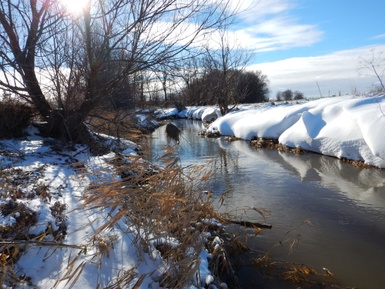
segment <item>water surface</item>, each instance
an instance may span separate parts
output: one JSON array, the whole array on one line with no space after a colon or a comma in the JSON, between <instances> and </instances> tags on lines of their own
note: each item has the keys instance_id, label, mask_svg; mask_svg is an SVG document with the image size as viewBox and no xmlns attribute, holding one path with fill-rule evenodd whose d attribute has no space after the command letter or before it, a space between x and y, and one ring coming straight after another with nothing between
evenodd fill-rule
<instances>
[{"instance_id":1,"label":"water surface","mask_svg":"<svg viewBox=\"0 0 385 289\"><path fill-rule=\"evenodd\" d=\"M321 272L324 267L329 269L336 276L336 281L345 286L367 289L385 289L385 170L357 168L333 158L309 153L301 156L272 150L251 148L245 141L228 142L223 138L211 139L198 136L198 132L203 129L203 124L197 121L180 120L172 122L184 130L177 150L183 166L193 164L210 165L214 171L214 175L210 182L211 190L214 196L214 204L222 211L230 212L235 218L272 224L273 230L265 230L257 236L250 234L247 245L257 250L270 250L271 257L281 260L306 264ZM162 154L162 146L169 142L162 127L152 134L152 158ZM243 285L252 289L254 280L247 269L242 276ZM252 207L271 212L263 218ZM300 243L290 250L290 243L298 239ZM221 207L219 200L222 195L226 195L226 200ZM262 288L277 288L272 285L264 284ZM275 246L279 241L283 241L283 245Z\"/></svg>"}]
</instances>

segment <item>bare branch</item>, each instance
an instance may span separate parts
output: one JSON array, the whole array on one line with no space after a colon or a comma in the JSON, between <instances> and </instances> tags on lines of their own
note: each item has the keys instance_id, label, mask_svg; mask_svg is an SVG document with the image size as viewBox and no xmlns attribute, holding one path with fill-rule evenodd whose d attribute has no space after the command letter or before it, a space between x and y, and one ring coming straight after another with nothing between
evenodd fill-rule
<instances>
[{"instance_id":1,"label":"bare branch","mask_svg":"<svg viewBox=\"0 0 385 289\"><path fill-rule=\"evenodd\" d=\"M361 75L370 76L375 76L379 82L380 86L381 86L382 90L385 90L385 86L383 80L383 79L385 75L385 56L381 53L383 52L377 52L377 54L374 48L372 51L371 49L371 54L370 58L364 58L360 57L360 63L359 72Z\"/></svg>"}]
</instances>

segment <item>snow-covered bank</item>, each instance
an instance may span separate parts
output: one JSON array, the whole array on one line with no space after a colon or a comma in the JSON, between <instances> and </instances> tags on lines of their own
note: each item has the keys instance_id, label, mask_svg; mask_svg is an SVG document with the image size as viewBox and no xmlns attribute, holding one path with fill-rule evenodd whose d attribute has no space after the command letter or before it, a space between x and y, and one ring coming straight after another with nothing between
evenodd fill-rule
<instances>
[{"instance_id":1,"label":"snow-covered bank","mask_svg":"<svg viewBox=\"0 0 385 289\"><path fill-rule=\"evenodd\" d=\"M219 119L210 125L207 131L214 132L218 131L222 135L235 136L247 140L259 137L266 138L277 138L281 144L291 147L298 147L326 155L353 160L362 161L366 164L378 167L385 168L385 139L382 134L385 130L385 96L371 97L363 97L346 96L340 97L321 99L300 104L280 105L270 105L229 114Z\"/></svg>"},{"instance_id":2,"label":"snow-covered bank","mask_svg":"<svg viewBox=\"0 0 385 289\"><path fill-rule=\"evenodd\" d=\"M289 147L296 147L334 157L364 162L365 164L385 169L385 139L382 134L385 130L385 95L379 96L346 96L320 99L301 103L279 103L275 104L269 103L252 105L248 106L244 105L237 110L217 119L208 128L207 132L250 140L257 138L275 138L282 144ZM214 107L193 107L181 112L177 116L204 120L203 116L206 111L214 111Z\"/></svg>"},{"instance_id":3,"label":"snow-covered bank","mask_svg":"<svg viewBox=\"0 0 385 289\"><path fill-rule=\"evenodd\" d=\"M179 118L185 118L204 121L205 122L209 122L217 119L221 114L219 108L214 106L190 106L179 112L176 108L163 109L159 109L155 111L155 115L156 115L158 119Z\"/></svg>"},{"instance_id":4,"label":"snow-covered bank","mask_svg":"<svg viewBox=\"0 0 385 289\"><path fill-rule=\"evenodd\" d=\"M91 156L87 147L79 145L68 147L53 139L45 139L33 134L28 138L21 140L0 140L0 248L1 270L6 267L7 271L0 271L1 288L80 288L84 289L105 288L162 288L161 280L171 267L170 263L156 247L161 243L170 246L179 246L178 240L164 232L149 234L143 225L138 231L138 225L130 222L130 218L123 217L111 226L103 229L104 224L125 210L103 201L101 205L85 203L86 196L95 196L100 188L94 191L90 190L90 186L106 182L108 188L119 189L122 176L117 173L113 165L118 155L129 162L130 156L142 163L146 162L137 155L134 143L122 140L117 144L115 138L110 138L109 146L119 151L119 155L113 152L102 156ZM204 247L199 251L193 252L197 247L190 248L190 253L198 255L201 260L195 263L196 272L186 289L203 288L214 281L208 266L208 260L211 256ZM195 234L194 242L199 243L197 239L207 237L209 233ZM144 248L143 241L149 246ZM119 191L113 191L115 196Z\"/></svg>"}]
</instances>

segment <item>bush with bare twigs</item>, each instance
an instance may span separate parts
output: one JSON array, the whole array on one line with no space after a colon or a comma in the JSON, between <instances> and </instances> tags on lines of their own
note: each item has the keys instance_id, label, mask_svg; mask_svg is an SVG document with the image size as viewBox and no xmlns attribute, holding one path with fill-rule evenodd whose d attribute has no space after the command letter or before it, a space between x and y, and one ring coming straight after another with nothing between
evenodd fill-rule
<instances>
[{"instance_id":1,"label":"bush with bare twigs","mask_svg":"<svg viewBox=\"0 0 385 289\"><path fill-rule=\"evenodd\" d=\"M23 136L23 130L29 125L31 120L33 116L33 111L31 107L24 104L19 103L10 101L2 101L0 104L0 139L9 138L17 138Z\"/></svg>"}]
</instances>

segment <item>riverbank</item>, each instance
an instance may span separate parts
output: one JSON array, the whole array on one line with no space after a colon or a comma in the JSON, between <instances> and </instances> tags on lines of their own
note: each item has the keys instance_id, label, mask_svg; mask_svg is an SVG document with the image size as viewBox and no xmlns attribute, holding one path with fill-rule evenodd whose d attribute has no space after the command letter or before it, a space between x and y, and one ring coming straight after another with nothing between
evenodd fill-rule
<instances>
[{"instance_id":1,"label":"riverbank","mask_svg":"<svg viewBox=\"0 0 385 289\"><path fill-rule=\"evenodd\" d=\"M218 277L217 271L227 264L219 264L214 268L209 260L220 258L221 246L220 235L223 228L218 214L212 208L211 203L204 191L205 170L197 170L195 174L190 171L187 179L171 148L167 149L161 159L162 169L148 162L141 156L142 152L138 145L130 141L101 135L99 141L105 141L111 152L94 157L86 145L67 145L59 141L40 137L38 131L31 127L23 139L0 140L0 196L1 269L0 280L4 288L128 288L205 288L210 285L225 289L225 284Z\"/></svg>"},{"instance_id":2,"label":"riverbank","mask_svg":"<svg viewBox=\"0 0 385 289\"><path fill-rule=\"evenodd\" d=\"M310 150L306 150L299 147L289 147L284 145L280 143L278 139L271 139L259 138L248 141L251 147L258 149L272 149L277 150L281 152L288 152L292 153L296 155L301 155L306 153L310 153L321 154ZM365 164L365 162L361 160L355 160L344 158L340 158L334 157L343 162L345 162L359 168L371 168L382 169L371 165ZM226 140L230 142L239 140L243 140L238 138L232 137L225 137ZM208 137L213 137L210 133L204 132L202 133Z\"/></svg>"},{"instance_id":3,"label":"riverbank","mask_svg":"<svg viewBox=\"0 0 385 289\"><path fill-rule=\"evenodd\" d=\"M380 168L385 168L385 141L381 136L381 132L385 130L385 95L368 95L366 96L349 96L325 98L298 103L294 102L268 103L248 105L241 105L235 110L224 116L220 116L217 107L190 107L180 112L174 109L164 110L159 110L157 114L159 118L174 117L197 119L204 121L216 119L208 125L207 134L235 137L247 141L277 139L280 146L292 149L299 149L333 157L360 165L365 165Z\"/></svg>"}]
</instances>

